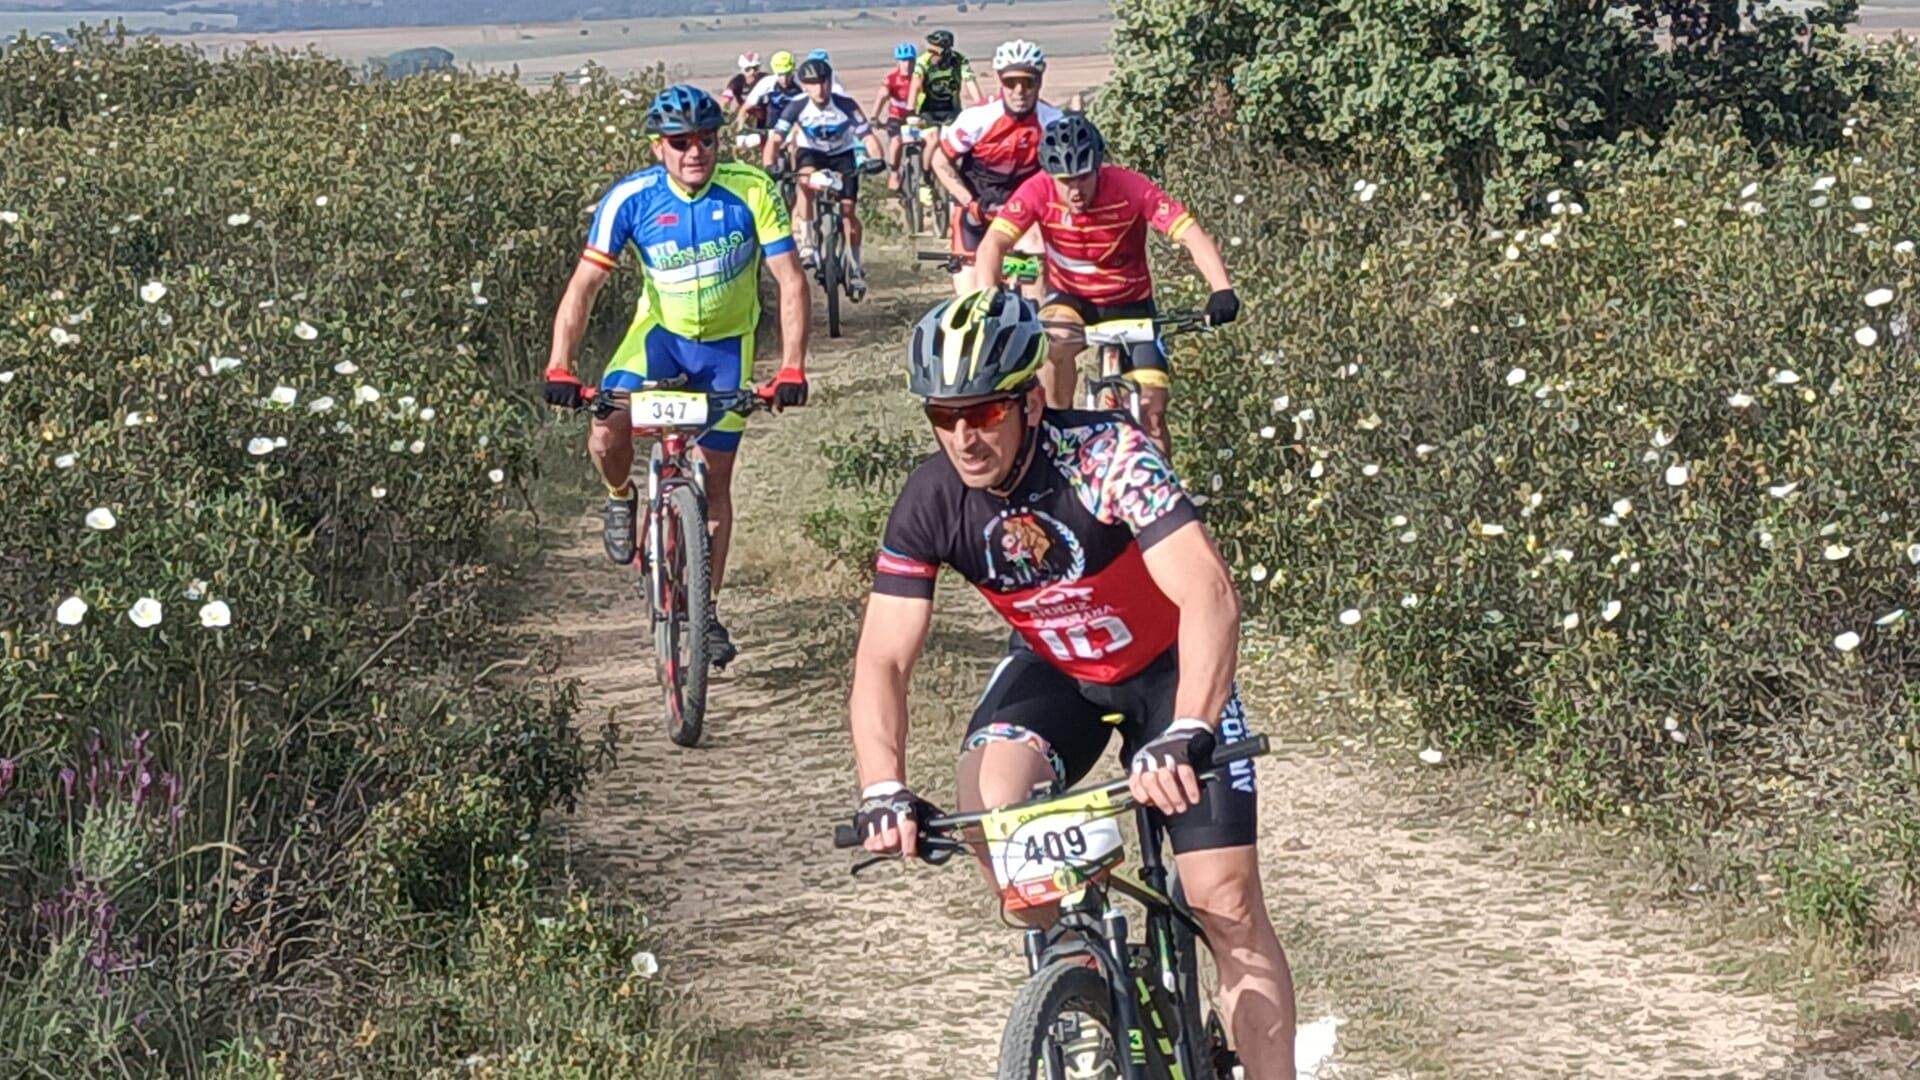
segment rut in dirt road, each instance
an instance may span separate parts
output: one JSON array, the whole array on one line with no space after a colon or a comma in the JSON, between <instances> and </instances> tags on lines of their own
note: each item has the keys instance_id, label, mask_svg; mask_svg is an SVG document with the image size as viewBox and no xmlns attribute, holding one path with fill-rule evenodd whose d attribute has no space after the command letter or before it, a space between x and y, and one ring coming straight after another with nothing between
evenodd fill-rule
<instances>
[{"instance_id":1,"label":"rut in dirt road","mask_svg":"<svg viewBox=\"0 0 1920 1080\"><path fill-rule=\"evenodd\" d=\"M819 442L863 425L916 431L921 425L897 372L910 323L946 291L939 274L912 274L904 249L869 245L870 300L849 309L849 337L816 341L811 406L751 423L737 483L740 523L720 611L743 650L733 669L714 679L706 744L690 752L667 743L649 650L647 615L620 572L606 565L591 518L562 522L555 532L557 575L572 591L555 598L547 628L567 645L565 673L582 680L584 722L595 724L612 709L625 733L619 766L593 788L574 826L574 844L604 886L644 899L662 936L663 978L689 994L689 1015L714 1029L719 1076L819 1078L878 1075L912 1080L991 1076L1004 1013L1024 973L1018 934L1002 925L975 869L884 866L856 880L829 837L855 801L844 705L863 596L850 574L828 567L797 526L823 484ZM1261 762L1262 850L1269 904L1296 967L1303 1021L1338 1016L1338 1052L1323 1076L1748 1076L1790 1069L1795 1040L1792 1009L1771 998L1737 993L1720 976L1727 947L1706 944L1680 914L1625 906L1606 887L1607 866L1543 859L1525 844L1437 813L1378 763L1307 743L1301 718L1339 705L1336 675L1281 652L1242 668L1252 726L1274 737L1275 755ZM982 602L943 580L932 641L914 679L911 779L934 800L950 799L958 735L1007 635Z\"/></svg>"}]
</instances>

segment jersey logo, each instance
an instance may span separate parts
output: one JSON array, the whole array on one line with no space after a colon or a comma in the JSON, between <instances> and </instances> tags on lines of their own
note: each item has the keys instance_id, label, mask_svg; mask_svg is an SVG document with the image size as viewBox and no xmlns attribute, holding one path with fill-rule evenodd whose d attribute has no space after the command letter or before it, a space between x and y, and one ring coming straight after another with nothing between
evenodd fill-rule
<instances>
[{"instance_id":1,"label":"jersey logo","mask_svg":"<svg viewBox=\"0 0 1920 1080\"><path fill-rule=\"evenodd\" d=\"M1024 508L1007 508L989 522L984 532L988 575L1002 591L1012 591L1050 582L1072 582L1084 574L1086 557L1078 539L1063 523L1041 511Z\"/></svg>"},{"instance_id":2,"label":"jersey logo","mask_svg":"<svg viewBox=\"0 0 1920 1080\"><path fill-rule=\"evenodd\" d=\"M680 220L679 215L675 212L665 212L656 216L655 223L662 226L674 226L679 224Z\"/></svg>"}]
</instances>

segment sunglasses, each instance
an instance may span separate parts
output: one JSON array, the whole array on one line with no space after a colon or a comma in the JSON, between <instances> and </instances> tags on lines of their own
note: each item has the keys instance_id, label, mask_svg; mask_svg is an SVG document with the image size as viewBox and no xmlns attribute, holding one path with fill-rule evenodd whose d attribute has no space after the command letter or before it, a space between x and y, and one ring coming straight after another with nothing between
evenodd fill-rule
<instances>
[{"instance_id":1,"label":"sunglasses","mask_svg":"<svg viewBox=\"0 0 1920 1080\"><path fill-rule=\"evenodd\" d=\"M662 135L662 140L675 151L684 153L692 149L696 143L703 148L710 150L717 146L718 132L706 131L702 132Z\"/></svg>"},{"instance_id":2,"label":"sunglasses","mask_svg":"<svg viewBox=\"0 0 1920 1080\"><path fill-rule=\"evenodd\" d=\"M1000 79L1000 83L1004 88L1030 90L1037 86L1037 79L1027 76L1007 76Z\"/></svg>"},{"instance_id":3,"label":"sunglasses","mask_svg":"<svg viewBox=\"0 0 1920 1080\"><path fill-rule=\"evenodd\" d=\"M1011 415L1024 399L1025 393L1017 393L964 406L950 406L927 402L924 406L925 414L934 426L941 430L951 432L963 421L972 429L982 429L996 426Z\"/></svg>"}]
</instances>

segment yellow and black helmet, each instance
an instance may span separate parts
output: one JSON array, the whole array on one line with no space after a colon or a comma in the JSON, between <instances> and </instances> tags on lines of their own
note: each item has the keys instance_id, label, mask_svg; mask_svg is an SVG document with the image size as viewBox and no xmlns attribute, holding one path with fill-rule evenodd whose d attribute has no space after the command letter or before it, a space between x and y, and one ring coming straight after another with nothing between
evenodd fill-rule
<instances>
[{"instance_id":1,"label":"yellow and black helmet","mask_svg":"<svg viewBox=\"0 0 1920 1080\"><path fill-rule=\"evenodd\" d=\"M989 288L943 302L924 315L913 330L909 359L909 386L912 393L926 399L969 397L1018 388L1034 378L1046 355L1047 338L1036 306L1017 292Z\"/></svg>"}]
</instances>

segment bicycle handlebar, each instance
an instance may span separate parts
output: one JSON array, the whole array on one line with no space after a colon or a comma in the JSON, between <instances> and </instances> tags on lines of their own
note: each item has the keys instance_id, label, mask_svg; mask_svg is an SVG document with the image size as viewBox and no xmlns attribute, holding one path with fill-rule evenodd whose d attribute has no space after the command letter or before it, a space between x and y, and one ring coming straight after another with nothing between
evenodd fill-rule
<instances>
[{"instance_id":1,"label":"bicycle handlebar","mask_svg":"<svg viewBox=\"0 0 1920 1080\"><path fill-rule=\"evenodd\" d=\"M1213 327L1203 310L1173 312L1153 317L1150 321L1158 332L1165 336L1173 336L1186 333L1211 331ZM1082 332L1102 324L1096 323L1089 324L1071 320L1043 320L1042 324L1049 329L1069 330Z\"/></svg>"},{"instance_id":2,"label":"bicycle handlebar","mask_svg":"<svg viewBox=\"0 0 1920 1080\"><path fill-rule=\"evenodd\" d=\"M1105 784L1038 798L997 810L931 817L921 824L923 842L927 840L944 841L955 849L963 846L942 835L977 824L989 814L1059 801L1066 798L1100 792L1113 796L1127 795L1115 805L1121 810L1133 804L1129 791L1129 779L1123 778ZM1225 767L1266 754L1270 748L1268 735L1254 735L1224 747L1217 747L1204 767L1195 769L1202 779L1210 777ZM844 849L862 847L862 839L853 825L844 823L835 826L834 847Z\"/></svg>"}]
</instances>

